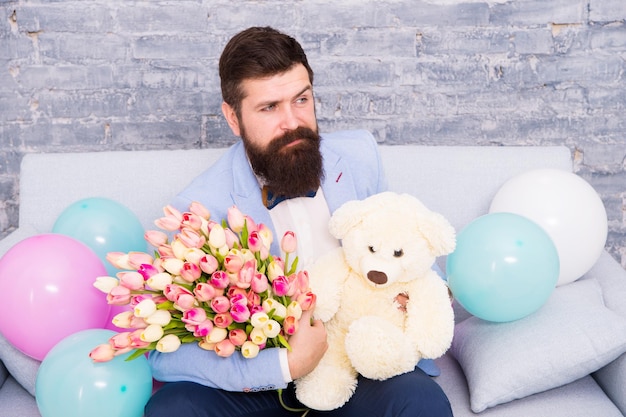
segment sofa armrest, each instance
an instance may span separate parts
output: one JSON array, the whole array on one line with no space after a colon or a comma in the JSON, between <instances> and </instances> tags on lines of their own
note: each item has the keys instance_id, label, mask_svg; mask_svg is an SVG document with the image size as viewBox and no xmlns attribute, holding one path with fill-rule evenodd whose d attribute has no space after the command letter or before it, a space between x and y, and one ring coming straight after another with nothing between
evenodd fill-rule
<instances>
[{"instance_id":1,"label":"sofa armrest","mask_svg":"<svg viewBox=\"0 0 626 417\"><path fill-rule=\"evenodd\" d=\"M610 309L621 315L626 320L626 280L626 270L613 258L605 251L604 251L595 265L582 279L595 279L600 285L602 289L605 305ZM608 396L620 410L626 416L626 391L624 387L626 384L626 354L624 354L592 375Z\"/></svg>"},{"instance_id":2,"label":"sofa armrest","mask_svg":"<svg viewBox=\"0 0 626 417\"><path fill-rule=\"evenodd\" d=\"M13 378L27 391L34 396L36 376L40 362L26 355L13 346L1 333L0 335L0 362L0 366L4 367ZM4 256L15 244L27 238L38 234L32 226L18 227L18 229L0 241L0 257ZM1 378L3 372L0 372L0 379L3 383L5 378Z\"/></svg>"}]
</instances>

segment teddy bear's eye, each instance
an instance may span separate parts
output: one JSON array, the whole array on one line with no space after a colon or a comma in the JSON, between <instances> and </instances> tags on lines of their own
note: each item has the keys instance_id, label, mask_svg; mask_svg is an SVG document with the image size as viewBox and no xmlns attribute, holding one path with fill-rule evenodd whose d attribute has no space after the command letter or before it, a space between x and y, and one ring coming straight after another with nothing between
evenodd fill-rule
<instances>
[{"instance_id":1,"label":"teddy bear's eye","mask_svg":"<svg viewBox=\"0 0 626 417\"><path fill-rule=\"evenodd\" d=\"M369 246L368 248L371 253L376 253L376 249L372 246Z\"/></svg>"},{"instance_id":2,"label":"teddy bear's eye","mask_svg":"<svg viewBox=\"0 0 626 417\"><path fill-rule=\"evenodd\" d=\"M394 255L392 256L397 257L402 257L404 253L402 249L399 249L394 251Z\"/></svg>"}]
</instances>

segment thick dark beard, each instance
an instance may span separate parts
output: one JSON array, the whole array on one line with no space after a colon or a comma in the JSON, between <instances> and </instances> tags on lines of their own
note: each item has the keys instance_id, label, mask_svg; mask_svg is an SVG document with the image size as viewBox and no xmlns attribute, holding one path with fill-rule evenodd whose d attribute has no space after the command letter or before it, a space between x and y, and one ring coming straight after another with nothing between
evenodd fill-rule
<instances>
[{"instance_id":1,"label":"thick dark beard","mask_svg":"<svg viewBox=\"0 0 626 417\"><path fill-rule=\"evenodd\" d=\"M240 133L249 159L254 172L272 192L290 197L305 195L310 191L318 189L324 176L322 158L320 150L320 137L317 132L305 127L300 127L286 133L282 136L273 139L265 149L255 146L247 139L243 128ZM302 139L300 143L287 147L287 145L298 139Z\"/></svg>"}]
</instances>

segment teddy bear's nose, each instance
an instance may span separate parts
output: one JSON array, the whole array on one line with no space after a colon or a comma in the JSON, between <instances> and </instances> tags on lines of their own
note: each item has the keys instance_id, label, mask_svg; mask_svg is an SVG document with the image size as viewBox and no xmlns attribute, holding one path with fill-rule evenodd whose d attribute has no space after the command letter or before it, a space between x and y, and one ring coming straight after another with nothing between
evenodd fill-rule
<instances>
[{"instance_id":1,"label":"teddy bear's nose","mask_svg":"<svg viewBox=\"0 0 626 417\"><path fill-rule=\"evenodd\" d=\"M387 276L385 273L378 271L369 271L367 274L368 279L372 282L376 284L385 284L387 281Z\"/></svg>"}]
</instances>

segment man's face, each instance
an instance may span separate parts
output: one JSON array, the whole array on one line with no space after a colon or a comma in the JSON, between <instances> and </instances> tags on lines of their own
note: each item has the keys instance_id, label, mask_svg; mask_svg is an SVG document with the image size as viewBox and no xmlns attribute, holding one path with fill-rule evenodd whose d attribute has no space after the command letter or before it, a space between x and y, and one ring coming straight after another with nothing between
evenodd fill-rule
<instances>
[{"instance_id":1,"label":"man's face","mask_svg":"<svg viewBox=\"0 0 626 417\"><path fill-rule=\"evenodd\" d=\"M241 104L241 112L238 116L231 107L224 103L223 110L230 127L236 135L241 136L253 169L257 175L261 177L274 192L295 196L318 188L323 174L321 155L319 151L319 140L312 88L305 67L299 64L286 72L265 78L245 80L242 86L245 94Z\"/></svg>"}]
</instances>

